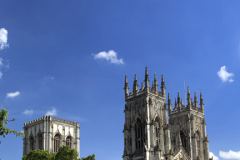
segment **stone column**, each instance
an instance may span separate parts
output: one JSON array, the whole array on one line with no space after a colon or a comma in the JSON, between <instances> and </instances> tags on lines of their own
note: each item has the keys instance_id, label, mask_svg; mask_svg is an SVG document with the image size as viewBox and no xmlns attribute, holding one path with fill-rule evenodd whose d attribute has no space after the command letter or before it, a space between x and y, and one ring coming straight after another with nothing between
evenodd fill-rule
<instances>
[{"instance_id":1,"label":"stone column","mask_svg":"<svg viewBox=\"0 0 240 160\"><path fill-rule=\"evenodd\" d=\"M196 144L197 145L196 141L195 132L195 119L193 115L191 115L191 130L192 128L191 133L192 131L191 135L192 147L192 153L191 151L192 158L191 156L192 160L195 160L196 158L196 149L197 151L196 146L197 148Z\"/></svg>"},{"instance_id":2,"label":"stone column","mask_svg":"<svg viewBox=\"0 0 240 160\"><path fill-rule=\"evenodd\" d=\"M203 139L201 135L200 138L200 155L199 153L197 154L201 156L198 157L201 159L205 158L204 157L204 150Z\"/></svg>"},{"instance_id":3,"label":"stone column","mask_svg":"<svg viewBox=\"0 0 240 160\"><path fill-rule=\"evenodd\" d=\"M150 137L151 139L150 135L151 137L150 132L150 107L148 102L146 108L147 106L147 114L146 112L147 118L147 128L146 126L147 134L147 142L146 146L147 144L146 156L146 160L150 160L149 159L150 154L149 156L150 142Z\"/></svg>"},{"instance_id":4,"label":"stone column","mask_svg":"<svg viewBox=\"0 0 240 160\"><path fill-rule=\"evenodd\" d=\"M207 135L204 141L204 152L205 152L204 156L204 160L209 160L209 142L208 137Z\"/></svg>"}]
</instances>

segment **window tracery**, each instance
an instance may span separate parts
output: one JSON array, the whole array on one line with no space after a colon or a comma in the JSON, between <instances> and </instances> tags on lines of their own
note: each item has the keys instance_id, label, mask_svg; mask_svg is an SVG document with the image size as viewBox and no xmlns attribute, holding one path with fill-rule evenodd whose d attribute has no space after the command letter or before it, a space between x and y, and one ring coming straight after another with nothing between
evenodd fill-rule
<instances>
[{"instance_id":1,"label":"window tracery","mask_svg":"<svg viewBox=\"0 0 240 160\"><path fill-rule=\"evenodd\" d=\"M40 134L39 137L39 149L42 150L42 134Z\"/></svg>"},{"instance_id":2,"label":"window tracery","mask_svg":"<svg viewBox=\"0 0 240 160\"><path fill-rule=\"evenodd\" d=\"M69 135L66 140L66 146L70 146L69 147L71 150L72 140L72 139Z\"/></svg>"},{"instance_id":3,"label":"window tracery","mask_svg":"<svg viewBox=\"0 0 240 160\"><path fill-rule=\"evenodd\" d=\"M155 144L158 145L160 144L160 125L158 120L156 119L154 124L155 132Z\"/></svg>"},{"instance_id":4,"label":"window tracery","mask_svg":"<svg viewBox=\"0 0 240 160\"><path fill-rule=\"evenodd\" d=\"M145 140L144 136L145 138L144 132L145 128L144 126L138 118L137 121L135 124L135 145L136 149L144 148L143 147L143 145L145 141Z\"/></svg>"},{"instance_id":5,"label":"window tracery","mask_svg":"<svg viewBox=\"0 0 240 160\"><path fill-rule=\"evenodd\" d=\"M34 140L32 136L30 138L30 150L34 150Z\"/></svg>"},{"instance_id":6,"label":"window tracery","mask_svg":"<svg viewBox=\"0 0 240 160\"><path fill-rule=\"evenodd\" d=\"M187 140L185 135L183 131L181 130L180 129L180 134L182 145L186 152L187 152Z\"/></svg>"},{"instance_id":7,"label":"window tracery","mask_svg":"<svg viewBox=\"0 0 240 160\"><path fill-rule=\"evenodd\" d=\"M196 133L197 147L197 152L199 156L200 154L200 135L198 131Z\"/></svg>"},{"instance_id":8,"label":"window tracery","mask_svg":"<svg viewBox=\"0 0 240 160\"><path fill-rule=\"evenodd\" d=\"M58 150L60 146L60 134L56 134L54 137L54 151L55 153L59 151Z\"/></svg>"}]
</instances>

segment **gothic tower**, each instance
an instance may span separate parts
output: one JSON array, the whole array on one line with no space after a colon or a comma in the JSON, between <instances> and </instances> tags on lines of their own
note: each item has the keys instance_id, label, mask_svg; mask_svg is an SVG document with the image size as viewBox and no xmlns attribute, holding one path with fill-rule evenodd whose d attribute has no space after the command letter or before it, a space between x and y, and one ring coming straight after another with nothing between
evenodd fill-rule
<instances>
[{"instance_id":1,"label":"gothic tower","mask_svg":"<svg viewBox=\"0 0 240 160\"><path fill-rule=\"evenodd\" d=\"M193 103L189 88L188 89L187 99L188 105L184 105L183 102L178 93L177 99L175 99L175 107L172 109L170 94L168 94L168 104L165 103L166 99L165 90L166 89L163 75L162 74L160 90L159 92L157 77L155 73L154 80L152 83L152 87L149 86L149 77L147 68L146 66L145 75L145 80L142 82L140 90L138 87L138 83L136 73L134 79L132 92L129 93L129 89L127 77L126 75L124 88L125 92L125 107L124 111L125 115L125 120L123 134L124 132L124 145L123 160L209 160L209 144L208 137L206 133L206 125L204 115L204 107L202 93L200 93L200 109L198 105L196 93L195 94ZM169 117L169 123L168 120L168 115Z\"/></svg>"},{"instance_id":2,"label":"gothic tower","mask_svg":"<svg viewBox=\"0 0 240 160\"><path fill-rule=\"evenodd\" d=\"M149 77L147 68L146 66L145 75L145 88L142 81L141 89L138 89L138 85L136 73L133 85L133 90L130 94L129 91L127 76L125 76L125 88L124 86L125 94L125 112L124 137L124 147L123 160L156 160L165 159L165 154L169 153L171 148L170 139L170 128L168 124L167 113L167 107L165 103L165 85L164 78L162 75L161 84L161 93L158 89L158 84L156 74L155 74L151 89L149 83Z\"/></svg>"},{"instance_id":3,"label":"gothic tower","mask_svg":"<svg viewBox=\"0 0 240 160\"><path fill-rule=\"evenodd\" d=\"M184 105L182 100L182 98L180 102L180 97L178 92L177 101L175 97L175 106L172 111L171 104L170 94L168 94L168 103L169 119L169 123L171 127L171 143L174 151L176 148L181 149L193 160L208 160L209 158L209 144L208 137L206 133L206 125L204 115L204 107L202 93L200 93L200 109L198 106L197 97L195 91L194 102L192 100L190 93L189 87L188 86L187 99L188 104Z\"/></svg>"}]
</instances>

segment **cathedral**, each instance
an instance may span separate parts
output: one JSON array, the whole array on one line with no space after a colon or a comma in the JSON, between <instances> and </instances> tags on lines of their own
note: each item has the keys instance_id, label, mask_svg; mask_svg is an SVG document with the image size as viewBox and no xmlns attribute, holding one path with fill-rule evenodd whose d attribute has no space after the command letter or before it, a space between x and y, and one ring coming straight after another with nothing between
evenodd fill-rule
<instances>
[{"instance_id":1,"label":"cathedral","mask_svg":"<svg viewBox=\"0 0 240 160\"><path fill-rule=\"evenodd\" d=\"M168 92L168 99L166 104L165 82L162 74L160 92L158 89L158 82L155 74L151 89L149 85L149 77L147 68L146 66L145 75L145 87L142 81L141 89L138 89L138 84L136 74L133 84L133 90L129 94L129 89L127 77L126 75L124 88L125 92L125 107L124 111L125 115L125 120L123 132L124 134L124 143L123 160L209 160L209 141L206 132L206 125L204 115L204 106L202 94L200 92L200 102L198 107L198 102L196 93L195 91L194 100L191 99L189 86L187 92L187 105L184 105L182 100L179 95L175 99L175 104L172 106L170 95Z\"/></svg>"}]
</instances>

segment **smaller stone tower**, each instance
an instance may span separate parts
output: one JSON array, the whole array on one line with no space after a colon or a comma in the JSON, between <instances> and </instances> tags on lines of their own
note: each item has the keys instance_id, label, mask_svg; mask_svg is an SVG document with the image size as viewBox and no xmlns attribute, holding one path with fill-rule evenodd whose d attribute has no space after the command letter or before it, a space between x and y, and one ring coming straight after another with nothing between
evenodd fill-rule
<instances>
[{"instance_id":1,"label":"smaller stone tower","mask_svg":"<svg viewBox=\"0 0 240 160\"><path fill-rule=\"evenodd\" d=\"M31 150L35 150L39 149L44 150L49 150L50 153L56 153L61 145L68 145L70 149L75 149L77 152L79 157L80 155L80 143L79 132L80 128L78 122L74 122L61 119L50 116L43 116L43 117L28 123L24 123L24 130L25 138L23 138L23 156L28 154Z\"/></svg>"}]
</instances>

